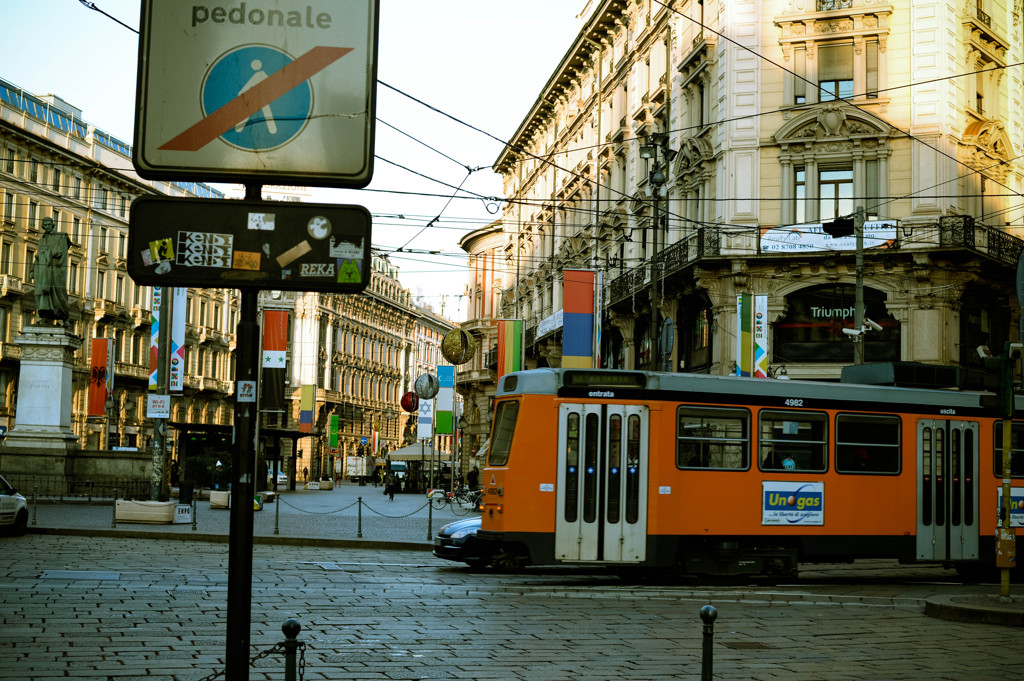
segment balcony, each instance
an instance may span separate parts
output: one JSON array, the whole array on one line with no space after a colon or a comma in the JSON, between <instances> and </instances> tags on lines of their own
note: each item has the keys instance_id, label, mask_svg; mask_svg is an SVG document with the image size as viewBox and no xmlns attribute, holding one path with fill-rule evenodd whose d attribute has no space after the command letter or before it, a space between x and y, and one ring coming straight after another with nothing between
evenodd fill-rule
<instances>
[{"instance_id":1,"label":"balcony","mask_svg":"<svg viewBox=\"0 0 1024 681\"><path fill-rule=\"evenodd\" d=\"M134 327L137 328L151 324L152 318L150 311L140 307L135 307L131 309L132 322Z\"/></svg>"},{"instance_id":2,"label":"balcony","mask_svg":"<svg viewBox=\"0 0 1024 681\"><path fill-rule=\"evenodd\" d=\"M976 222L972 216L944 216L939 218L939 245L945 247L961 247L973 252L982 254L1007 265L1016 265L1024 248L1024 241L1001 230Z\"/></svg>"},{"instance_id":3,"label":"balcony","mask_svg":"<svg viewBox=\"0 0 1024 681\"><path fill-rule=\"evenodd\" d=\"M700 228L696 232L677 242L660 252L650 260L627 271L611 281L608 288L609 294L605 304L611 305L639 292L651 283L654 278L661 279L671 275L705 257L714 257L720 255L721 246L719 230L712 228Z\"/></svg>"},{"instance_id":4,"label":"balcony","mask_svg":"<svg viewBox=\"0 0 1024 681\"><path fill-rule=\"evenodd\" d=\"M22 280L11 275L0 275L0 296L5 296L9 294L19 294L23 292Z\"/></svg>"},{"instance_id":5,"label":"balcony","mask_svg":"<svg viewBox=\"0 0 1024 681\"><path fill-rule=\"evenodd\" d=\"M94 299L93 303L94 319L99 321L105 318L112 318L116 316L116 310L114 302L100 299Z\"/></svg>"}]
</instances>

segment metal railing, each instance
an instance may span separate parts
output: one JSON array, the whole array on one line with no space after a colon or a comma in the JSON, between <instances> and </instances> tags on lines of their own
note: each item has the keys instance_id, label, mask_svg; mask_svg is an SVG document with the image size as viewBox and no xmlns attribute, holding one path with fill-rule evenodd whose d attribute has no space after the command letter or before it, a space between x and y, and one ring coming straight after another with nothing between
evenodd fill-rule
<instances>
[{"instance_id":1,"label":"metal railing","mask_svg":"<svg viewBox=\"0 0 1024 681\"><path fill-rule=\"evenodd\" d=\"M117 496L123 499L149 499L151 492L151 481L147 478L84 476L50 476L15 474L6 474L5 478L9 483L23 494L28 494L34 491L41 498L54 498L59 500L78 499L90 504L94 500L109 500Z\"/></svg>"}]
</instances>

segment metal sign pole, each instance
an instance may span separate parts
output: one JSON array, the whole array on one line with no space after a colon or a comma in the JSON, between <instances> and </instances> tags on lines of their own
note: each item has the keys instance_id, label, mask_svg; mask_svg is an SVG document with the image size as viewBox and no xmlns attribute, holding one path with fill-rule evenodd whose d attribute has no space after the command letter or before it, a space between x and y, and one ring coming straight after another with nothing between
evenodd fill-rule
<instances>
[{"instance_id":1,"label":"metal sign pole","mask_svg":"<svg viewBox=\"0 0 1024 681\"><path fill-rule=\"evenodd\" d=\"M249 681L253 530L253 473L258 410L256 401L241 401L236 387L234 446L230 517L225 673L226 681ZM240 319L237 328L236 386L245 381L255 384L259 367L258 289L253 288L241 288ZM259 194L260 185L246 184L246 195Z\"/></svg>"}]
</instances>

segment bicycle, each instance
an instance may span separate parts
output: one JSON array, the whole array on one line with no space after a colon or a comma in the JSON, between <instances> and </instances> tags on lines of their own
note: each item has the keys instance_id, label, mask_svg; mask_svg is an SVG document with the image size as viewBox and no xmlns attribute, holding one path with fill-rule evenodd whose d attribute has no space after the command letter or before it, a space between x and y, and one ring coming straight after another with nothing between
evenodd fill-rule
<instances>
[{"instance_id":1,"label":"bicycle","mask_svg":"<svg viewBox=\"0 0 1024 681\"><path fill-rule=\"evenodd\" d=\"M438 510L442 509L449 504L456 515L463 515L477 509L482 495L481 490L470 490L465 487L460 487L454 492L447 492L442 489L433 489L428 492L427 496L432 507Z\"/></svg>"}]
</instances>

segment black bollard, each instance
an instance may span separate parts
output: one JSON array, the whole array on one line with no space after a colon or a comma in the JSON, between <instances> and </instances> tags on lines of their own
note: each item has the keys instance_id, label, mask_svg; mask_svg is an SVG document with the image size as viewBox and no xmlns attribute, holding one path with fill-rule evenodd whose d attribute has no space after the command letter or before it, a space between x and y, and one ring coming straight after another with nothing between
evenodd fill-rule
<instances>
[{"instance_id":1,"label":"black bollard","mask_svg":"<svg viewBox=\"0 0 1024 681\"><path fill-rule=\"evenodd\" d=\"M710 605L704 605L700 611L700 616L703 622L702 661L701 681L713 681L713 647L714 623L717 617L717 609Z\"/></svg>"},{"instance_id":2,"label":"black bollard","mask_svg":"<svg viewBox=\"0 0 1024 681\"><path fill-rule=\"evenodd\" d=\"M37 521L37 505L38 485L37 483L34 487L32 498L32 525L36 527Z\"/></svg>"},{"instance_id":3,"label":"black bollard","mask_svg":"<svg viewBox=\"0 0 1024 681\"><path fill-rule=\"evenodd\" d=\"M299 644L297 640L297 636L301 628L299 622L293 618L289 618L282 624L282 631L285 635L285 640L283 644L285 655L285 681L296 681L296 650Z\"/></svg>"},{"instance_id":4,"label":"black bollard","mask_svg":"<svg viewBox=\"0 0 1024 681\"><path fill-rule=\"evenodd\" d=\"M361 495L358 499L357 518L358 518L357 531L357 537L362 538L362 499Z\"/></svg>"},{"instance_id":5,"label":"black bollard","mask_svg":"<svg viewBox=\"0 0 1024 681\"><path fill-rule=\"evenodd\" d=\"M118 493L117 488L114 488L113 493L113 506L112 513L113 511L112 520L112 528L116 528L117 526L116 512L117 508L117 501Z\"/></svg>"}]
</instances>

